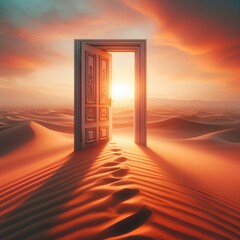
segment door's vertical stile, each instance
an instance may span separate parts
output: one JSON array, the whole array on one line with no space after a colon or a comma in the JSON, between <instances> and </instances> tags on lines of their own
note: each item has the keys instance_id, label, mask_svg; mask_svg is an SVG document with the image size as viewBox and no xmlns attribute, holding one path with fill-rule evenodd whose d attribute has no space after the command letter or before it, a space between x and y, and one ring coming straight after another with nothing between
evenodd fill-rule
<instances>
[{"instance_id":1,"label":"door's vertical stile","mask_svg":"<svg viewBox=\"0 0 240 240\"><path fill-rule=\"evenodd\" d=\"M93 52L92 52L87 49L86 48L85 55L85 88L83 89L85 93L85 99L84 97L85 105L84 107L83 105L83 111L85 115L84 119L83 120L85 124L84 126L83 124L83 130L82 130L85 135L85 140L83 144L88 144L97 142L97 130L96 126L97 120L96 114L97 116L97 110L96 108L97 102L97 55Z\"/></svg>"},{"instance_id":2,"label":"door's vertical stile","mask_svg":"<svg viewBox=\"0 0 240 240\"><path fill-rule=\"evenodd\" d=\"M139 95L140 89L139 91L139 86L138 82L140 77L139 74L139 60L140 56L139 55L139 51L136 51L134 55L135 59L135 88L134 105L134 133L135 131L134 138L135 142L138 143L140 142L140 135L141 129L140 120L141 120L139 116L140 116L140 104L139 100L141 97L140 93Z\"/></svg>"},{"instance_id":3,"label":"door's vertical stile","mask_svg":"<svg viewBox=\"0 0 240 240\"><path fill-rule=\"evenodd\" d=\"M110 58L109 61L109 67L108 71L109 75L109 139L112 139L112 66L111 68L112 64L112 58Z\"/></svg>"},{"instance_id":4,"label":"door's vertical stile","mask_svg":"<svg viewBox=\"0 0 240 240\"><path fill-rule=\"evenodd\" d=\"M77 41L75 41L74 44L74 149L76 150L80 150L81 140L81 93L80 89L81 83L81 65L80 67L81 61L81 43Z\"/></svg>"},{"instance_id":5,"label":"door's vertical stile","mask_svg":"<svg viewBox=\"0 0 240 240\"><path fill-rule=\"evenodd\" d=\"M96 90L97 94L96 103L97 103L96 107L97 111L97 116L96 114L97 120L96 119L97 123L99 122L99 113L100 115L99 108L99 96L100 98L99 88L100 82L99 84L100 74L100 57L98 54L97 59L97 69L96 67L97 73L97 82L96 80L97 92ZM97 124L97 140L99 140L99 128L98 126L99 124Z\"/></svg>"},{"instance_id":6,"label":"door's vertical stile","mask_svg":"<svg viewBox=\"0 0 240 240\"><path fill-rule=\"evenodd\" d=\"M85 110L84 112L85 106L85 91L86 73L86 69L85 71L86 65L86 54L82 46L82 55L81 53L82 61L82 75L81 81L82 79L81 86L81 123L82 121L81 128L81 136L82 134L81 146L82 148L84 141L85 143L85 132L83 130L85 127Z\"/></svg>"},{"instance_id":7,"label":"door's vertical stile","mask_svg":"<svg viewBox=\"0 0 240 240\"><path fill-rule=\"evenodd\" d=\"M109 102L110 92L109 94L110 89L110 85L109 62L109 58L106 58L106 56L100 56L100 65L99 63L100 69L100 78L99 92L100 96L99 100L100 108L99 106L100 117L99 122L100 120L99 131L100 136L99 140L101 141L108 140L110 137L109 132L111 131L110 128L111 128L109 119L110 117L110 107Z\"/></svg>"}]
</instances>

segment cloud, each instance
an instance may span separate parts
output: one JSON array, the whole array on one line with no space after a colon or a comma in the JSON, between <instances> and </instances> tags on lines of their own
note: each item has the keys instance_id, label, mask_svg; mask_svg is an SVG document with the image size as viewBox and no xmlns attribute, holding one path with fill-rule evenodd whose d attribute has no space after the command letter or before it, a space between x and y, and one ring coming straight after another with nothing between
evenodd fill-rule
<instances>
[{"instance_id":1,"label":"cloud","mask_svg":"<svg viewBox=\"0 0 240 240\"><path fill-rule=\"evenodd\" d=\"M208 64L211 67L219 70L219 68L220 66L222 70L226 70L233 71L237 74L240 74L240 67L239 69L240 61L240 45L238 46L226 46L223 48L219 49L215 49L202 54L200 54L200 57L204 59Z\"/></svg>"},{"instance_id":2,"label":"cloud","mask_svg":"<svg viewBox=\"0 0 240 240\"><path fill-rule=\"evenodd\" d=\"M220 48L231 45L238 45L240 36L239 24L240 18L240 2L237 0L231 0L227 1L223 0L211 0L213 1L205 0L198 1L180 0L182 1L174 0L169 1L141 0L128 0L129 5L151 17L158 23L161 31L166 34L175 35L180 44L186 45L190 47L198 49L201 48L204 50L216 48Z\"/></svg>"},{"instance_id":3,"label":"cloud","mask_svg":"<svg viewBox=\"0 0 240 240\"><path fill-rule=\"evenodd\" d=\"M239 74L240 56L239 52L240 46L240 29L239 25L240 21L240 1L236 0L211 0L213 1L205 0L198 1L180 0L163 1L147 0L126 0L125 2L130 6L154 20L158 27L158 30L155 36L160 44L168 44L183 50L196 57L200 63L204 61L207 70L209 67L236 73L236 79Z\"/></svg>"},{"instance_id":4,"label":"cloud","mask_svg":"<svg viewBox=\"0 0 240 240\"><path fill-rule=\"evenodd\" d=\"M73 77L68 73L73 73L73 39L93 38L100 39L148 38L148 92L158 91L159 86L171 84L172 87L168 94L172 96L172 89L177 81L178 86L190 86L193 81L196 86L217 86L230 92L233 88L239 90L240 86L239 76L240 52L239 54L240 32L239 26L240 18L240 0L203 0L199 1L181 0L101 0L26 0L22 1L16 0L0 0L0 78L10 83L20 78L21 85L26 80L30 80L32 87L44 84L52 89L61 82L68 84ZM68 74L63 74L65 68Z\"/></svg>"},{"instance_id":5,"label":"cloud","mask_svg":"<svg viewBox=\"0 0 240 240\"><path fill-rule=\"evenodd\" d=\"M57 49L58 43L63 35L65 36L70 33L67 29L66 25L75 17L84 16L86 17L88 11L85 7L86 4L82 1L81 4L74 0L69 4L61 0L57 1L47 1L27 0L23 1L11 0L1 0L0 5L0 76L6 78L10 79L14 77L18 77L25 76L37 70L68 60L65 52L60 49ZM74 25L71 29L73 30Z\"/></svg>"},{"instance_id":6,"label":"cloud","mask_svg":"<svg viewBox=\"0 0 240 240\"><path fill-rule=\"evenodd\" d=\"M24 29L20 29L13 26L6 22L1 23L0 32L0 43L1 47L0 54L0 73L1 77L8 77L19 76L27 74L35 70L39 69L48 65L55 61L64 60L64 56L59 52L53 50L49 47L48 42L42 40L32 33Z\"/></svg>"},{"instance_id":7,"label":"cloud","mask_svg":"<svg viewBox=\"0 0 240 240\"><path fill-rule=\"evenodd\" d=\"M73 53L72 51L74 38L120 38L132 36L142 36L142 32L148 32L146 29L142 30L142 26L147 22L144 16L121 1L113 1L105 0L101 1L93 0L80 1L76 0L67 1L61 0L44 1L32 0L19 1L17 0L2 0L0 4L0 75L3 77L16 77L23 76L50 65L66 61L73 61Z\"/></svg>"}]
</instances>

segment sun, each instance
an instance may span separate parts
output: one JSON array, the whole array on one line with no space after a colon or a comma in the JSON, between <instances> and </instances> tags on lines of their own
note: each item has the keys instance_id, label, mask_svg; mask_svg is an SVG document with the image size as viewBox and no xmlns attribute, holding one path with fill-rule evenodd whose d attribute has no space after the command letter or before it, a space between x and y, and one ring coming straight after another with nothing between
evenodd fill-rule
<instances>
[{"instance_id":1,"label":"sun","mask_svg":"<svg viewBox=\"0 0 240 240\"><path fill-rule=\"evenodd\" d=\"M126 83L114 83L112 86L112 98L116 100L121 99L126 99L131 98L133 97L132 88L131 90L131 85Z\"/></svg>"}]
</instances>

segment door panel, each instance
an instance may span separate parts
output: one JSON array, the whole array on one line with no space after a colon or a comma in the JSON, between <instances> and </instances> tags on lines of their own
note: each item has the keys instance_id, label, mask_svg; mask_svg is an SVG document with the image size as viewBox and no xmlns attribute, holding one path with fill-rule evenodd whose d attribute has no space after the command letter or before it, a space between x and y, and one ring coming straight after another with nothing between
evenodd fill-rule
<instances>
[{"instance_id":1,"label":"door panel","mask_svg":"<svg viewBox=\"0 0 240 240\"><path fill-rule=\"evenodd\" d=\"M110 93L111 85L111 54L85 44L82 44L81 49L81 97L80 101L81 111L81 148L94 145L107 140L111 138L112 125L111 118L111 110L110 101L111 91Z\"/></svg>"},{"instance_id":2,"label":"door panel","mask_svg":"<svg viewBox=\"0 0 240 240\"><path fill-rule=\"evenodd\" d=\"M108 59L104 58L101 55L100 60L100 93L100 103L101 105L105 105L109 104L109 93L108 88L109 90L108 78L109 80L108 73L109 66L108 61Z\"/></svg>"}]
</instances>

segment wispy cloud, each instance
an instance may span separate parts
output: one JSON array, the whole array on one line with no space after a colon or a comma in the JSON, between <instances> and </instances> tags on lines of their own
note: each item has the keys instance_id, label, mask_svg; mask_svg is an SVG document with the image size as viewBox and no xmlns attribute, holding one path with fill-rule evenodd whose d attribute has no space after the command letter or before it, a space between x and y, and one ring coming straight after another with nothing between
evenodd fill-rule
<instances>
[{"instance_id":1,"label":"wispy cloud","mask_svg":"<svg viewBox=\"0 0 240 240\"><path fill-rule=\"evenodd\" d=\"M41 81L45 81L44 85L58 92L56 83L65 81L69 85L69 77L67 73L73 73L73 38L107 38L111 39L118 38L148 38L148 91L155 96L163 94L164 85L169 91L164 92L169 98L174 97L172 89L175 82L180 82L177 86L187 86L190 82L201 83L204 88L211 85L211 90L216 83L219 89L223 88L223 92L228 90L227 96L231 96L230 91L240 89L240 45L240 30L239 26L240 18L240 2L236 0L203 0L199 1L179 0L166 1L162 0L56 0L0 0L0 79L17 81L19 78L31 81L32 87ZM186 98L191 85L182 95ZM45 79L40 80L43 74ZM4 88L5 93L9 88Z\"/></svg>"},{"instance_id":2,"label":"wispy cloud","mask_svg":"<svg viewBox=\"0 0 240 240\"><path fill-rule=\"evenodd\" d=\"M143 0L126 0L126 2L135 9L153 19L158 27L155 37L161 46L162 43L171 45L192 55L201 63L201 67L204 67L202 63L205 62L206 69L212 68L216 68L221 71L223 70L231 72L239 76L240 54L240 30L239 26L240 18L240 2L236 0L223 1L225 0L211 1L206 0L198 1L194 1L184 0L180 1L176 0L167 1Z\"/></svg>"}]
</instances>

